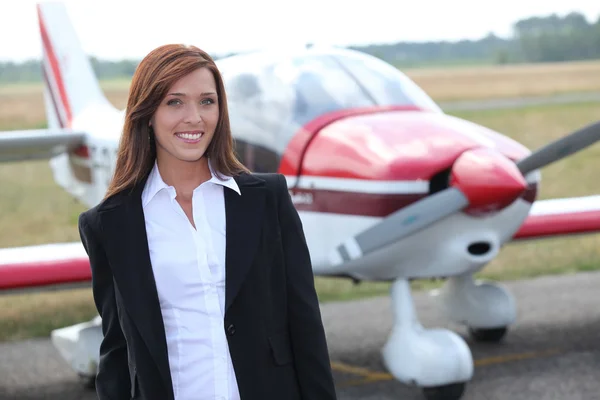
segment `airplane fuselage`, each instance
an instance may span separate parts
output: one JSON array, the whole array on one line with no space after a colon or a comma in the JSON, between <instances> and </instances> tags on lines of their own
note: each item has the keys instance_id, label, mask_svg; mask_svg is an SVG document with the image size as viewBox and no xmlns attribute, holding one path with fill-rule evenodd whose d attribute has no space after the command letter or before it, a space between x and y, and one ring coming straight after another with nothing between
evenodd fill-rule
<instances>
[{"instance_id":1,"label":"airplane fuselage","mask_svg":"<svg viewBox=\"0 0 600 400\"><path fill-rule=\"evenodd\" d=\"M297 138L292 139L277 171L286 176L290 194L302 220L316 275L346 276L361 280L392 280L400 277L419 278L452 276L479 269L494 258L504 243L508 241L527 217L536 193L540 175L534 173L528 177L529 190L507 208L483 215L466 212L455 214L413 235L386 247L366 257L338 266L332 264L329 257L332 249L347 238L376 224L391 213L421 199L445 185L444 174L460 154L469 149L484 147L493 149L513 160L528 154L528 149L499 134L466 121L445 115L414 110L389 110L340 118L306 138L306 144L299 146ZM101 201L114 171L123 116L122 112L104 107L98 107L73 122L73 129L86 129L89 133L84 150L63 155L50 160L56 181L73 196L87 206L92 207ZM300 149L302 156L289 156ZM102 123L97 122L99 113L103 114ZM289 159L299 159L296 163L290 163Z\"/></svg>"}]
</instances>

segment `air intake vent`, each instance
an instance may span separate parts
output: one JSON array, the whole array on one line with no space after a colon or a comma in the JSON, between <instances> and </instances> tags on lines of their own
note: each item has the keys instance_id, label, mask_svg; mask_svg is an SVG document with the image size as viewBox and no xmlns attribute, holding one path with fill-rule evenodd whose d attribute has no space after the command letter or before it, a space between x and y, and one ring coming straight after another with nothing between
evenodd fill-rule
<instances>
[{"instance_id":1,"label":"air intake vent","mask_svg":"<svg viewBox=\"0 0 600 400\"><path fill-rule=\"evenodd\" d=\"M490 251L491 250L491 246L489 242L485 242L481 241L483 242L475 242L469 245L468 248L468 252L472 255L474 255L479 256L484 255Z\"/></svg>"}]
</instances>

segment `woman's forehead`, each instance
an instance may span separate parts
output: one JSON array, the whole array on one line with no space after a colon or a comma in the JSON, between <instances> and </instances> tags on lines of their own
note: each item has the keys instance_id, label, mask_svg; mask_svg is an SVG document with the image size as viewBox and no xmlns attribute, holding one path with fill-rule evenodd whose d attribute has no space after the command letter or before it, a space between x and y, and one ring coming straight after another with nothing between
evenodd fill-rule
<instances>
[{"instance_id":1,"label":"woman's forehead","mask_svg":"<svg viewBox=\"0 0 600 400\"><path fill-rule=\"evenodd\" d=\"M197 95L210 92L217 93L217 86L212 71L207 68L200 68L182 77L173 83L169 89L168 93L178 93L181 95Z\"/></svg>"}]
</instances>

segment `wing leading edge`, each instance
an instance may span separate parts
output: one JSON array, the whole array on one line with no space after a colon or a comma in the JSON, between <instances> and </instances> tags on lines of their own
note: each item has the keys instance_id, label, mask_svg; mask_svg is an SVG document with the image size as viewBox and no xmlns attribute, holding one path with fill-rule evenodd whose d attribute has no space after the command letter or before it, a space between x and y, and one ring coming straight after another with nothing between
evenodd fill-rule
<instances>
[{"instance_id":1,"label":"wing leading edge","mask_svg":"<svg viewBox=\"0 0 600 400\"><path fill-rule=\"evenodd\" d=\"M600 232L600 195L582 197L542 200L535 202L528 217L517 233L513 237L513 241L537 239L560 236Z\"/></svg>"},{"instance_id":2,"label":"wing leading edge","mask_svg":"<svg viewBox=\"0 0 600 400\"><path fill-rule=\"evenodd\" d=\"M88 255L80 242L74 242L0 249L0 294L28 291L44 291L91 285L91 272Z\"/></svg>"},{"instance_id":3,"label":"wing leading edge","mask_svg":"<svg viewBox=\"0 0 600 400\"><path fill-rule=\"evenodd\" d=\"M84 144L84 133L80 132L76 132L66 129L43 129L41 130L26 130L8 131L0 132L0 162L7 162L40 159L48 159L63 153L73 151Z\"/></svg>"}]
</instances>

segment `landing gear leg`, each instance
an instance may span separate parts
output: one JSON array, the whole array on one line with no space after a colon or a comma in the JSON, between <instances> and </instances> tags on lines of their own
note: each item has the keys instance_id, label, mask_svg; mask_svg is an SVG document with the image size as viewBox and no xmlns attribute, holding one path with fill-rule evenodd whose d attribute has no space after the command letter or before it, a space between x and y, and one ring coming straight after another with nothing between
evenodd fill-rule
<instances>
[{"instance_id":1,"label":"landing gear leg","mask_svg":"<svg viewBox=\"0 0 600 400\"><path fill-rule=\"evenodd\" d=\"M473 360L470 350L464 341L455 333L444 329L425 329L419 321L416 314L408 280L401 279L394 282L391 289L392 306L394 317L394 323L390 336L382 351L383 360L389 372L398 380L404 383L415 385L423 389L423 393L428 400L457 400L461 398L467 381L471 380L473 373Z\"/></svg>"},{"instance_id":2,"label":"landing gear leg","mask_svg":"<svg viewBox=\"0 0 600 400\"><path fill-rule=\"evenodd\" d=\"M466 325L472 339L478 342L498 342L502 340L507 332L508 328L516 319L516 309L515 300L508 290L498 284L487 282L475 282L471 274L457 277L449 278L439 295L439 302L443 314L453 322Z\"/></svg>"}]
</instances>

